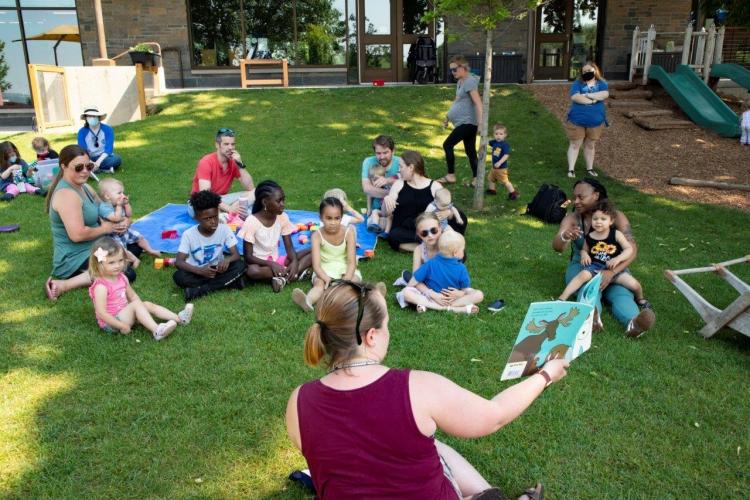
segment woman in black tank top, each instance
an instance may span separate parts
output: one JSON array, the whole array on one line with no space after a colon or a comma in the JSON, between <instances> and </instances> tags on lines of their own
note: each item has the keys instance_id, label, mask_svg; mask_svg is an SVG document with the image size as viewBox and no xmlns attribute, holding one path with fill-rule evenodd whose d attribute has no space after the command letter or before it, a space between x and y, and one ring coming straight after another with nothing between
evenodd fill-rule
<instances>
[{"instance_id":1,"label":"woman in black tank top","mask_svg":"<svg viewBox=\"0 0 750 500\"><path fill-rule=\"evenodd\" d=\"M388 236L388 243L394 250L413 251L409 244L417 244L415 219L434 201L434 193L442 187L439 183L428 178L425 173L424 161L419 153L412 151L403 151L400 162L400 171L402 179L394 184L389 195L383 200L385 212L392 214L393 219L391 231ZM453 219L449 220L449 225L461 234L465 233L467 221L465 214L461 213L463 223L459 224Z\"/></svg>"}]
</instances>

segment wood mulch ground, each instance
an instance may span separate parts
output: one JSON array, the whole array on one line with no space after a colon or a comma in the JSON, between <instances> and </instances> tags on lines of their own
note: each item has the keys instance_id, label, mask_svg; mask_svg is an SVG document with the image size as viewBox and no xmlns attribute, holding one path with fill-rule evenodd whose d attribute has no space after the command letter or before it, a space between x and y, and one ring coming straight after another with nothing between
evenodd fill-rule
<instances>
[{"instance_id":1,"label":"wood mulch ground","mask_svg":"<svg viewBox=\"0 0 750 500\"><path fill-rule=\"evenodd\" d=\"M750 212L750 192L745 191L668 185L670 177L679 177L750 185L750 147L741 145L738 138L723 138L709 131L698 127L687 129L648 131L641 128L623 115L620 108L608 108L608 118L610 125L597 145L595 167L604 171L611 177L615 178L644 192L681 200L729 206ZM570 103L568 95L569 84L534 84L524 86L540 102L562 121L566 116ZM678 110L674 102L660 89L656 89L654 97L658 106ZM566 168L565 160L561 159L561 168ZM582 173L577 171L580 179Z\"/></svg>"}]
</instances>

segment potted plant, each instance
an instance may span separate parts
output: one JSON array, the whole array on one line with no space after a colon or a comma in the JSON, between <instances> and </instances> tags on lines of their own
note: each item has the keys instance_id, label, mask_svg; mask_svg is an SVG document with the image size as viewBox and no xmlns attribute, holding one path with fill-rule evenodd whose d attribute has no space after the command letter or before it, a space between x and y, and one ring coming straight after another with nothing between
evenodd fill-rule
<instances>
[{"instance_id":1,"label":"potted plant","mask_svg":"<svg viewBox=\"0 0 750 500\"><path fill-rule=\"evenodd\" d=\"M129 53L133 65L142 64L144 68L150 68L157 65L156 58L161 56L155 52L152 45L147 43L141 43L129 48Z\"/></svg>"}]
</instances>

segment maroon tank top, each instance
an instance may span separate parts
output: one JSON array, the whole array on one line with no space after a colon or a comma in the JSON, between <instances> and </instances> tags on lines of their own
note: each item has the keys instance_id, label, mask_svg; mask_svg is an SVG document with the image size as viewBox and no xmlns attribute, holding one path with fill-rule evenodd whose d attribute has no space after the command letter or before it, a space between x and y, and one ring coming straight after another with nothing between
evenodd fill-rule
<instances>
[{"instance_id":1,"label":"maroon tank top","mask_svg":"<svg viewBox=\"0 0 750 500\"><path fill-rule=\"evenodd\" d=\"M322 499L365 498L456 499L457 495L450 481L446 478L432 437L425 437L417 427L411 408L409 392L409 370L391 369L375 382L355 390L337 390L326 386L318 380L303 384L298 395L298 416L303 454L307 460L318 497Z\"/></svg>"}]
</instances>

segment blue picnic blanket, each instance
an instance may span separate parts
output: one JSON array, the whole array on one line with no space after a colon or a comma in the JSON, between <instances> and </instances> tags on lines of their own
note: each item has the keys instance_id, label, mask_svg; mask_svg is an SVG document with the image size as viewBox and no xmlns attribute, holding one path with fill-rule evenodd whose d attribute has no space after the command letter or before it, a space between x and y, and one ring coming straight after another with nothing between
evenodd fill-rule
<instances>
[{"instance_id":1,"label":"blue picnic blanket","mask_svg":"<svg viewBox=\"0 0 750 500\"><path fill-rule=\"evenodd\" d=\"M167 253L176 254L178 249L181 236L185 231L196 224L195 220L188 215L186 204L168 204L139 219L131 227L141 233L155 250ZM355 224L357 232L357 256L361 258L366 250L374 250L377 240L376 236L366 230L366 223ZM313 222L320 225L319 213L313 211L295 210L285 210L293 224ZM301 231L292 235L292 241L296 251L310 248L310 231ZM177 230L177 239L162 239L162 231ZM307 235L307 241L304 245L299 243L299 235ZM285 255L285 249L282 243L279 249L279 255ZM243 250L242 241L238 242L238 250L241 254Z\"/></svg>"}]
</instances>

